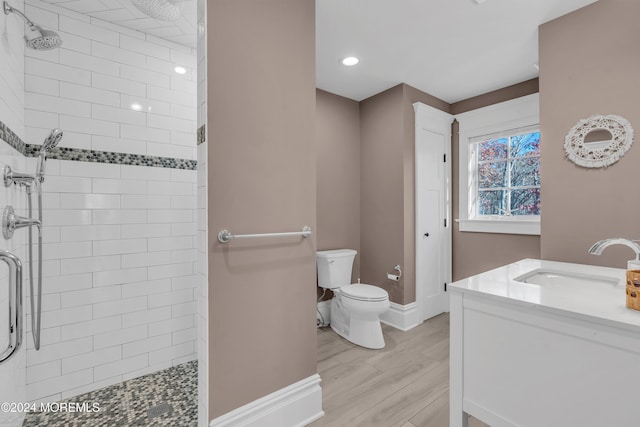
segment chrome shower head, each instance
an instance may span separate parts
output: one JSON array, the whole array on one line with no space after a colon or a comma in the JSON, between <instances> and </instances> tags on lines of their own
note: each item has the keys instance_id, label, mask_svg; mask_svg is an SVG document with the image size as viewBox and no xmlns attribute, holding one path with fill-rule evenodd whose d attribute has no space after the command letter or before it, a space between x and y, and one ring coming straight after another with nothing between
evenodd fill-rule
<instances>
[{"instance_id":1,"label":"chrome shower head","mask_svg":"<svg viewBox=\"0 0 640 427\"><path fill-rule=\"evenodd\" d=\"M40 153L45 152L50 150L58 145L63 136L63 131L55 127L46 138L43 143L41 147Z\"/></svg>"},{"instance_id":2,"label":"chrome shower head","mask_svg":"<svg viewBox=\"0 0 640 427\"><path fill-rule=\"evenodd\" d=\"M42 144L39 154L38 158L38 162L36 172L36 176L41 184L44 180L45 170L46 154L58 145L64 133L59 129L55 127L45 139ZM38 191L41 191L40 187L38 187Z\"/></svg>"},{"instance_id":3,"label":"chrome shower head","mask_svg":"<svg viewBox=\"0 0 640 427\"><path fill-rule=\"evenodd\" d=\"M56 48L62 44L62 40L58 33L53 31L44 29L38 25L34 25L31 29L31 33L30 37L25 36L25 40L27 47L36 50L48 50Z\"/></svg>"},{"instance_id":4,"label":"chrome shower head","mask_svg":"<svg viewBox=\"0 0 640 427\"><path fill-rule=\"evenodd\" d=\"M47 50L59 47L62 43L62 40L58 33L53 31L44 29L30 20L25 14L9 5L7 1L3 1L3 9L5 14L14 13L21 17L26 22L30 29L31 34L24 36L26 46L35 50Z\"/></svg>"},{"instance_id":5,"label":"chrome shower head","mask_svg":"<svg viewBox=\"0 0 640 427\"><path fill-rule=\"evenodd\" d=\"M181 9L179 6L168 0L131 0L131 3L139 10L145 14L153 18L166 21L174 21L180 18L181 14Z\"/></svg>"}]
</instances>

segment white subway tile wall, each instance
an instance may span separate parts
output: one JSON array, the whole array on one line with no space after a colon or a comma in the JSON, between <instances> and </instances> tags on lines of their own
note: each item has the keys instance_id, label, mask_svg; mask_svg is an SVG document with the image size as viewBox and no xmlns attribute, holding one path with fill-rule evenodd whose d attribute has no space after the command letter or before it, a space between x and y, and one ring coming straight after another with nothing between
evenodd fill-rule
<instances>
[{"instance_id":1,"label":"white subway tile wall","mask_svg":"<svg viewBox=\"0 0 640 427\"><path fill-rule=\"evenodd\" d=\"M49 368L55 371L56 367L52 365L27 375L27 349L32 338L25 328L22 336L23 342L22 346L15 355L0 365L0 379L2 383L0 390L0 401L7 402L17 402L26 401L27 397L26 381L30 378L42 378L43 382L52 375L47 372ZM0 262L0 313L4 315L0 317L0 351L4 351L9 342L9 326L7 313L9 305L9 290L12 285L9 275L9 270L5 262ZM9 240L0 237L0 249L11 252L21 260L23 265L23 292L27 294L28 282L28 271L25 247L27 232L24 228L16 231L13 238ZM0 208L10 205L14 207L17 214L26 216L26 196L24 188L13 186L9 188L2 187L0 194ZM0 170L8 165L15 170L24 170L25 164L25 158L3 141L0 141ZM23 414L18 413L0 412L0 426L18 427L22 425ZM60 308L59 298L53 298L43 298L42 305L48 309ZM26 322L29 310L28 297L23 294L23 308L25 312L21 321ZM51 319L59 324L60 319ZM25 130L15 129L19 132Z\"/></svg>"},{"instance_id":2,"label":"white subway tile wall","mask_svg":"<svg viewBox=\"0 0 640 427\"><path fill-rule=\"evenodd\" d=\"M202 295L196 269L197 252L197 171L48 159L44 191L44 248L42 344L40 352L27 345L27 399L34 401L56 401L197 358L196 302ZM196 160L196 51L36 0L26 0L26 14L44 26L60 32L65 44L53 53L26 51L25 68L26 142L39 145L52 127L60 127L65 133L60 146ZM188 73L179 77L174 71L176 64L187 68ZM35 169L35 159L26 159L26 170Z\"/></svg>"},{"instance_id":3,"label":"white subway tile wall","mask_svg":"<svg viewBox=\"0 0 640 427\"><path fill-rule=\"evenodd\" d=\"M197 145L197 208L196 212L197 236L197 265L196 269L198 285L196 288L200 295L196 298L197 310L196 322L197 326L198 383L198 413L199 427L207 427L209 418L208 411L208 267L207 196L208 171L207 166L207 149L208 145L206 132L207 112L207 86L206 25L206 0L197 0L198 15L198 26L197 57L198 61L197 80L198 129L205 125L204 132L205 142Z\"/></svg>"},{"instance_id":4,"label":"white subway tile wall","mask_svg":"<svg viewBox=\"0 0 640 427\"><path fill-rule=\"evenodd\" d=\"M25 124L24 109L25 100L24 93L25 86L24 69L24 56L23 23L17 15L4 17L0 27L2 31L2 61L0 61L0 120L23 139L25 135L24 128ZM11 4L17 8L22 7L24 1L16 1Z\"/></svg>"},{"instance_id":5,"label":"white subway tile wall","mask_svg":"<svg viewBox=\"0 0 640 427\"><path fill-rule=\"evenodd\" d=\"M180 182L178 187L173 186L175 177L165 169L122 165L106 165L93 169L94 164L70 161L48 160L49 172L44 184L45 200L60 200L59 204L46 205L44 210L45 228L51 226L53 230L45 236L43 259L50 262L45 264L43 292L43 346L40 352L29 349L27 356L27 391L29 400L54 400L71 396L77 391L86 391L153 371L196 358L197 342L195 315L197 301L202 295L196 269L198 255L196 217L196 171L179 171L183 182L191 175L191 183ZM147 196L148 184L157 182L157 195ZM86 188L100 188L101 192L85 193ZM47 366L56 368L46 374L42 373ZM78 186L75 180L89 181ZM122 181L117 175L131 178ZM136 203L135 209L129 209L131 203ZM66 176L54 175L58 171Z\"/></svg>"},{"instance_id":6,"label":"white subway tile wall","mask_svg":"<svg viewBox=\"0 0 640 427\"><path fill-rule=\"evenodd\" d=\"M198 176L197 183L197 248L196 277L197 281L196 292L197 315L196 319L197 327L198 384L198 418L200 427L207 427L208 423L208 340L208 237L207 210L207 151L208 143L198 144L198 159L197 170Z\"/></svg>"},{"instance_id":7,"label":"white subway tile wall","mask_svg":"<svg viewBox=\"0 0 640 427\"><path fill-rule=\"evenodd\" d=\"M18 16L10 15L0 21L2 59L0 63L0 121L20 138L25 139L25 119L24 110L25 100L24 57L23 22ZM27 377L26 368L27 339L32 339L24 332L22 348L10 359L0 365L0 402L20 402L26 400L27 395L26 386ZM0 351L4 351L9 341L9 324L8 320L9 294L10 281L8 268L4 262L0 262L0 314ZM8 188L3 187L0 191L0 208L11 204L19 215L25 215L26 199L24 189L14 187ZM24 170L25 158L0 139L0 170L9 164L14 170ZM0 249L13 253L25 262L25 250L26 230L19 230L10 241L0 237ZM0 411L0 426L18 427L22 425L24 413L12 413ZM57 366L49 366L32 373L31 377L46 380L50 370L56 372ZM22 9L24 5L22 0L12 1L12 6ZM43 301L43 305L55 306L56 301ZM37 80L34 85L46 87L46 83Z\"/></svg>"},{"instance_id":8,"label":"white subway tile wall","mask_svg":"<svg viewBox=\"0 0 640 427\"><path fill-rule=\"evenodd\" d=\"M150 155L195 160L197 156L194 140L197 122L196 95L197 83L195 79L197 63L195 50L83 15L37 0L27 0L25 6L27 15L45 27L60 32L63 39L62 48L46 52L27 50L24 63L25 113L27 142L38 145L52 127L60 127L66 132L60 146L67 147ZM173 70L178 65L186 68L187 74L179 75ZM4 113L0 100L0 113Z\"/></svg>"}]
</instances>

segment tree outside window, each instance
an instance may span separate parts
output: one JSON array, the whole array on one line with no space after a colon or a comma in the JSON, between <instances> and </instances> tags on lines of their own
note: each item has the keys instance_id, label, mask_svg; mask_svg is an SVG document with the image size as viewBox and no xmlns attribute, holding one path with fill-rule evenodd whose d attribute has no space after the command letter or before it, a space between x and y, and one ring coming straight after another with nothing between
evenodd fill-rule
<instances>
[{"instance_id":1,"label":"tree outside window","mask_svg":"<svg viewBox=\"0 0 640 427\"><path fill-rule=\"evenodd\" d=\"M523 216L540 215L540 131L521 134L494 138L476 143L475 150L477 165L477 193L476 216Z\"/></svg>"}]
</instances>

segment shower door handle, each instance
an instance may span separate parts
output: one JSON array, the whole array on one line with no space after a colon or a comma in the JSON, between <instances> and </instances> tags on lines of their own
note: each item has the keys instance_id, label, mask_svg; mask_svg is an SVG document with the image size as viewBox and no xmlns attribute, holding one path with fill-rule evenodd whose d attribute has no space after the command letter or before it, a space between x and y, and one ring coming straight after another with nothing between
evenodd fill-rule
<instances>
[{"instance_id":1,"label":"shower door handle","mask_svg":"<svg viewBox=\"0 0 640 427\"><path fill-rule=\"evenodd\" d=\"M0 260L6 263L9 268L9 342L6 349L0 353L0 363L4 362L17 352L21 345L22 337L22 264L18 257L10 252L0 249Z\"/></svg>"}]
</instances>

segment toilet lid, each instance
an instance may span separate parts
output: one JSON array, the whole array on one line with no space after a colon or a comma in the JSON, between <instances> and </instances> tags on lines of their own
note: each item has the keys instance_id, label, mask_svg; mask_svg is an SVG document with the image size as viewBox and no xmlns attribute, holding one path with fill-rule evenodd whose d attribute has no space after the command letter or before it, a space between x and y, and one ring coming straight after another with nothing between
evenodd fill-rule
<instances>
[{"instance_id":1,"label":"toilet lid","mask_svg":"<svg viewBox=\"0 0 640 427\"><path fill-rule=\"evenodd\" d=\"M339 288L343 296L351 299L363 301L383 301L388 299L388 293L382 288L375 286L363 284L353 284Z\"/></svg>"}]
</instances>

